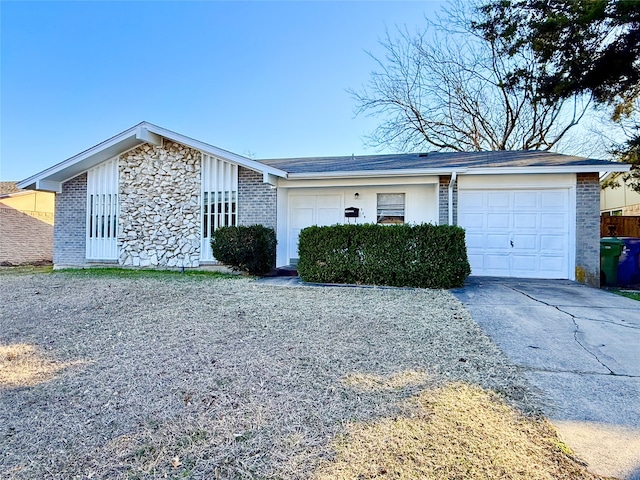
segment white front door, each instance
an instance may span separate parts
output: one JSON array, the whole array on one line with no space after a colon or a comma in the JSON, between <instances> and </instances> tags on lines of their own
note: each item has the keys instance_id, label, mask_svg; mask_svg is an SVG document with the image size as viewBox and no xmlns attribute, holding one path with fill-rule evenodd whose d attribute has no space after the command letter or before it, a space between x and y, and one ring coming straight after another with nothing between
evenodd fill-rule
<instances>
[{"instance_id":1,"label":"white front door","mask_svg":"<svg viewBox=\"0 0 640 480\"><path fill-rule=\"evenodd\" d=\"M298 243L300 231L304 228L314 225L323 226L333 225L341 223L344 217L342 209L342 195L335 194L333 195L291 195L289 198L289 217L288 240L289 249L288 256L290 260L298 258Z\"/></svg>"},{"instance_id":2,"label":"white front door","mask_svg":"<svg viewBox=\"0 0 640 480\"><path fill-rule=\"evenodd\" d=\"M458 196L458 224L466 230L467 251L473 275L533 278L570 278L569 266L570 236L570 193L568 188L552 188L546 189L498 190L460 190Z\"/></svg>"}]
</instances>

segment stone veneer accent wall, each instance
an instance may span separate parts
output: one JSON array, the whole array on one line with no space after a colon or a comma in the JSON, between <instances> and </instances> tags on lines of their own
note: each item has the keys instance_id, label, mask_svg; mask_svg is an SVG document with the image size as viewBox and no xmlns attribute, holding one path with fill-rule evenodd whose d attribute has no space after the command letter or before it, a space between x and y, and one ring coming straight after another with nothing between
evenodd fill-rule
<instances>
[{"instance_id":1,"label":"stone veneer accent wall","mask_svg":"<svg viewBox=\"0 0 640 480\"><path fill-rule=\"evenodd\" d=\"M86 250L86 215L87 193L87 174L84 173L62 184L62 192L55 195L55 220L53 236L53 260L54 266L81 266L85 264Z\"/></svg>"},{"instance_id":2,"label":"stone veneer accent wall","mask_svg":"<svg viewBox=\"0 0 640 480\"><path fill-rule=\"evenodd\" d=\"M578 173L576 180L576 280L593 286L600 287L600 186L598 173Z\"/></svg>"},{"instance_id":3,"label":"stone veneer accent wall","mask_svg":"<svg viewBox=\"0 0 640 480\"><path fill-rule=\"evenodd\" d=\"M199 151L165 139L162 146L145 144L122 155L119 161L120 210L118 247L119 251L119 263L124 266L199 267L200 249L200 181L201 155Z\"/></svg>"},{"instance_id":4,"label":"stone veneer accent wall","mask_svg":"<svg viewBox=\"0 0 640 480\"><path fill-rule=\"evenodd\" d=\"M276 190L267 184L263 183L263 174L243 167L239 167L238 191L238 224L245 226L256 224L260 224L271 228L276 229Z\"/></svg>"},{"instance_id":5,"label":"stone veneer accent wall","mask_svg":"<svg viewBox=\"0 0 640 480\"><path fill-rule=\"evenodd\" d=\"M449 223L448 214L449 214L448 195L448 187L451 180L451 176L440 176L439 179L438 193L439 197L439 225L445 225ZM453 220L454 225L457 224L457 207L458 181L455 182L453 192Z\"/></svg>"}]
</instances>

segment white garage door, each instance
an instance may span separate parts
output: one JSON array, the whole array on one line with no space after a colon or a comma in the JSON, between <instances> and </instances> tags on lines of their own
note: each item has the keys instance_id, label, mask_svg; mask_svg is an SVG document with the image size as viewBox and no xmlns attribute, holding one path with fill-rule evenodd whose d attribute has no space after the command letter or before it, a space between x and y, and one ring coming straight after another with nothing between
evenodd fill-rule
<instances>
[{"instance_id":1,"label":"white garage door","mask_svg":"<svg viewBox=\"0 0 640 480\"><path fill-rule=\"evenodd\" d=\"M325 226L341 223L344 217L342 209L342 196L338 194L336 195L291 195L289 198L289 230L288 235L289 259L298 259L298 242L300 231L304 228L314 225Z\"/></svg>"},{"instance_id":2,"label":"white garage door","mask_svg":"<svg viewBox=\"0 0 640 480\"><path fill-rule=\"evenodd\" d=\"M458 197L458 222L466 231L467 250L473 275L517 277L528 278L569 278L569 244L570 238L569 189L552 189L522 190L460 190Z\"/></svg>"}]
</instances>

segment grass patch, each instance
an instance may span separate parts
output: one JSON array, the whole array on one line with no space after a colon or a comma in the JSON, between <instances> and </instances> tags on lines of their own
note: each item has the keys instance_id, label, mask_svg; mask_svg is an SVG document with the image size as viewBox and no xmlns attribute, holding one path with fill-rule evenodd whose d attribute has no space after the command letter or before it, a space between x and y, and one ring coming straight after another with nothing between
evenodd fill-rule
<instances>
[{"instance_id":1,"label":"grass patch","mask_svg":"<svg viewBox=\"0 0 640 480\"><path fill-rule=\"evenodd\" d=\"M183 273L181 270L149 269L110 267L91 267L87 268L66 268L57 270L54 272L76 277L109 278L156 278L161 279L173 277L187 277L196 278L201 277L226 279L231 278L239 278L239 275L225 272L206 270L199 270L185 269Z\"/></svg>"},{"instance_id":2,"label":"grass patch","mask_svg":"<svg viewBox=\"0 0 640 480\"><path fill-rule=\"evenodd\" d=\"M49 265L44 266L24 265L19 266L0 266L0 276L11 275L18 275L41 274L53 273L53 266Z\"/></svg>"},{"instance_id":3,"label":"grass patch","mask_svg":"<svg viewBox=\"0 0 640 480\"><path fill-rule=\"evenodd\" d=\"M183 272L180 270L108 267L101 266L81 268L66 268L54 270L52 265L44 266L20 265L22 266L4 266L0 267L0 276L43 274L62 274L75 277L110 278L156 278L160 279L180 276L187 277L205 277L226 279L229 278L239 278L241 275L212 270L199 270L187 269Z\"/></svg>"},{"instance_id":4,"label":"grass patch","mask_svg":"<svg viewBox=\"0 0 640 480\"><path fill-rule=\"evenodd\" d=\"M634 300L640 301L640 292L634 291L622 290L616 289L612 289L611 292L616 294L622 296L633 299Z\"/></svg>"},{"instance_id":5,"label":"grass patch","mask_svg":"<svg viewBox=\"0 0 640 480\"><path fill-rule=\"evenodd\" d=\"M22 344L11 344L9 345L0 345L0 388L11 388L33 386L45 382L54 378L57 373L67 367L82 362L73 362L65 363L57 361L44 354L42 350L34 345Z\"/></svg>"},{"instance_id":6,"label":"grass patch","mask_svg":"<svg viewBox=\"0 0 640 480\"><path fill-rule=\"evenodd\" d=\"M373 422L351 423L347 426L347 432L334 441L335 458L324 463L313 476L316 480L389 478L400 479L429 478L464 479L515 479L552 478L557 479L596 478L582 471L569 456L571 452L557 437L555 431L546 421L525 416L505 403L500 397L477 387L459 383L453 383L443 387L422 392L409 400L406 414L393 418L384 418Z\"/></svg>"},{"instance_id":7,"label":"grass patch","mask_svg":"<svg viewBox=\"0 0 640 480\"><path fill-rule=\"evenodd\" d=\"M262 479L459 478L594 478L570 458L550 427L519 412L538 412L541 399L527 389L526 380L471 319L461 303L447 291L414 289L275 287L246 279L201 281L221 274L104 268L15 277L0 290L0 344L15 348L3 352L1 371L30 361L40 382L18 388L0 386L0 478L11 480L30 478L103 480L132 478ZM82 361L82 367L43 373L44 366L57 368Z\"/></svg>"}]
</instances>

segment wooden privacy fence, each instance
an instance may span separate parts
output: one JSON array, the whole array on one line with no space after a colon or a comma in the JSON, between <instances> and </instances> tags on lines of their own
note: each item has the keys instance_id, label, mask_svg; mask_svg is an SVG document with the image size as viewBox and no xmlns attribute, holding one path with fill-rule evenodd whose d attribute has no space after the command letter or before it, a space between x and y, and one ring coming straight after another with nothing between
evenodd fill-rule
<instances>
[{"instance_id":1,"label":"wooden privacy fence","mask_svg":"<svg viewBox=\"0 0 640 480\"><path fill-rule=\"evenodd\" d=\"M640 216L600 216L600 236L603 237L617 236L622 237L640 237Z\"/></svg>"}]
</instances>

